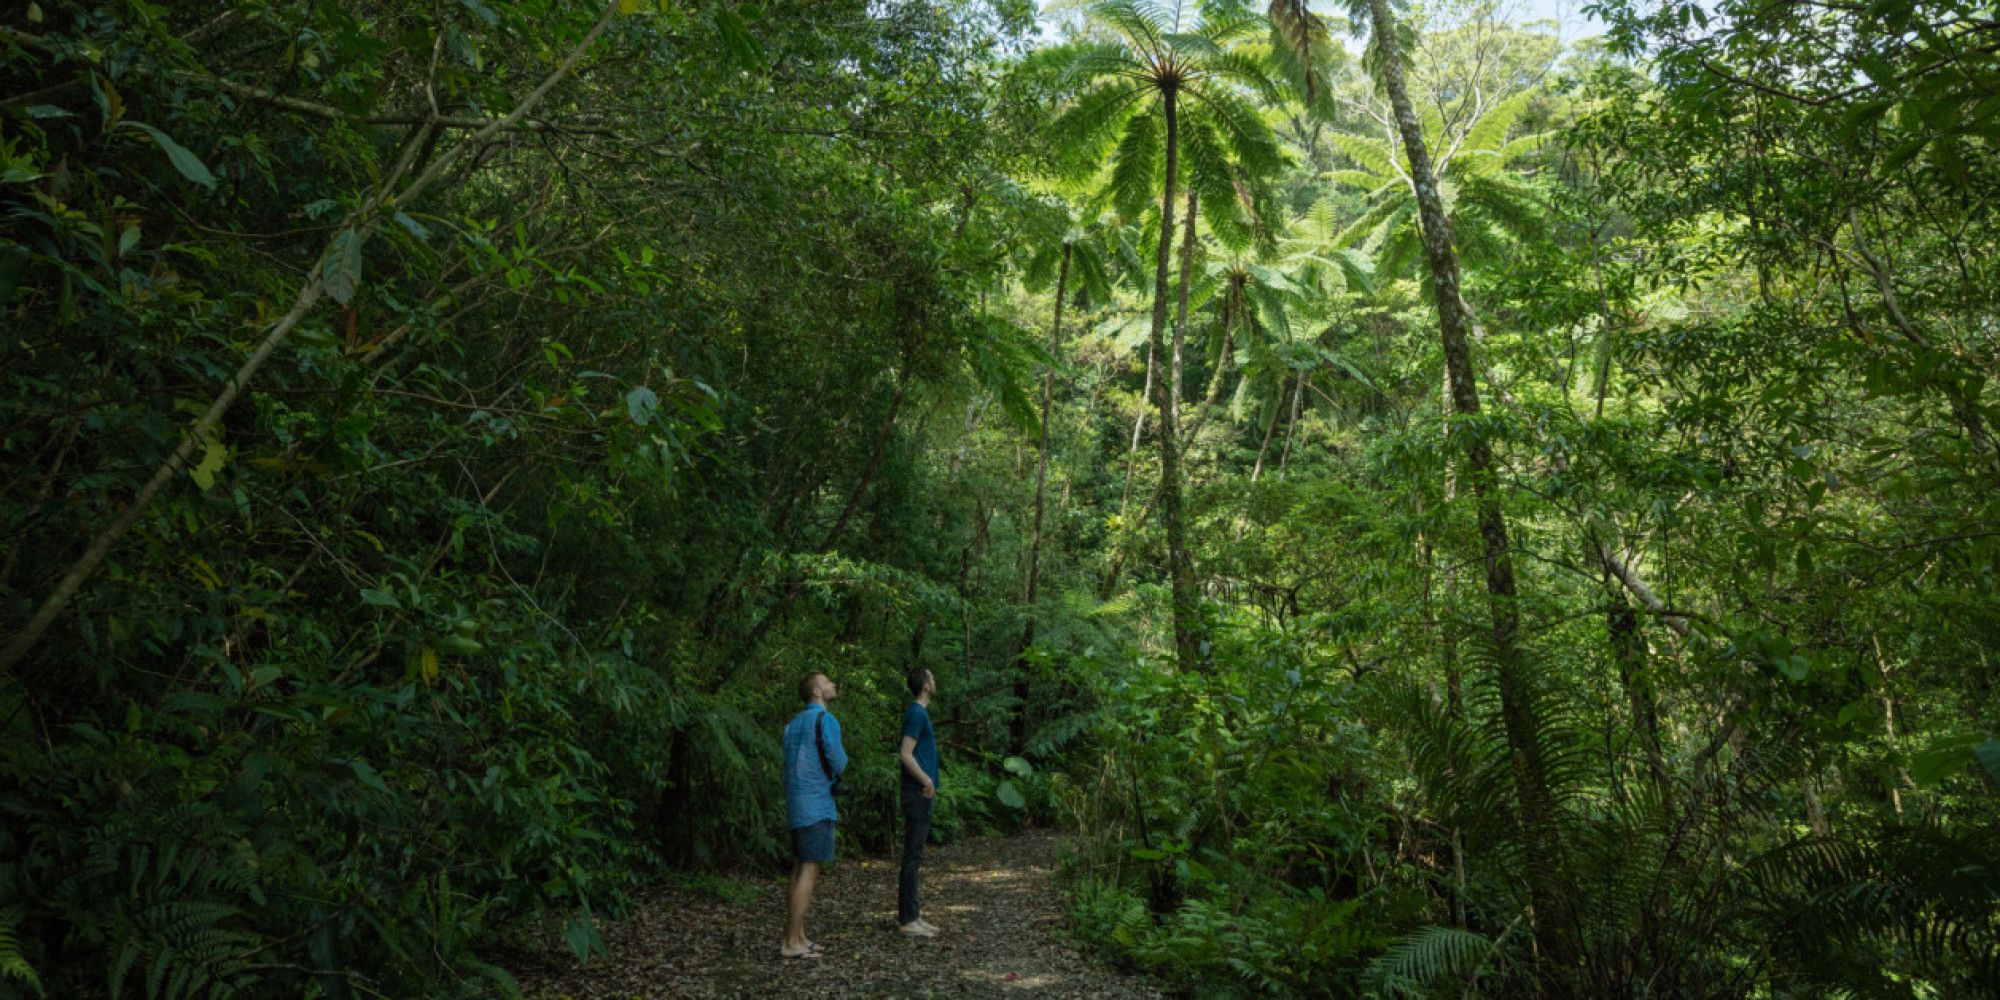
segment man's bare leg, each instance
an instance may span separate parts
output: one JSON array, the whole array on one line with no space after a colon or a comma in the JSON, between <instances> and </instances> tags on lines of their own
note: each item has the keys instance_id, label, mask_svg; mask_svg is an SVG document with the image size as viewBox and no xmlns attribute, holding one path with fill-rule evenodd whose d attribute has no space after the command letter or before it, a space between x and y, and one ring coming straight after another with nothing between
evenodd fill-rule
<instances>
[{"instance_id":1,"label":"man's bare leg","mask_svg":"<svg viewBox=\"0 0 2000 1000\"><path fill-rule=\"evenodd\" d=\"M795 862L787 895L788 908L786 933L781 949L781 955L788 958L817 957L819 953L812 951L812 944L805 938L804 919L816 882L820 867L819 862Z\"/></svg>"}]
</instances>

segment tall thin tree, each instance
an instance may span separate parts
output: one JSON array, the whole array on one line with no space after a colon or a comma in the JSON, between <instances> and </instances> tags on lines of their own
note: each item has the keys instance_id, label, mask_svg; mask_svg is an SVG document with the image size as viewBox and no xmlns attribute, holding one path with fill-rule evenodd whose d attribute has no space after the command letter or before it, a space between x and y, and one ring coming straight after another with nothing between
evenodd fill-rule
<instances>
[{"instance_id":1,"label":"tall thin tree","mask_svg":"<svg viewBox=\"0 0 2000 1000\"><path fill-rule=\"evenodd\" d=\"M1519 808L1519 823L1538 940L1559 989L1578 959L1577 927L1563 887L1563 852L1557 824L1557 810L1541 749L1531 679L1519 647L1520 614L1508 525L1501 503L1493 447L1477 429L1480 404L1469 344L1470 319L1461 296L1461 272L1451 226L1420 120L1407 88L1401 35L1387 0L1349 0L1355 22L1370 24L1373 69L1391 105L1417 208L1446 367L1451 403L1465 448L1466 476L1474 493L1482 550L1502 718ZM1271 7L1272 22L1287 39L1306 43L1326 30L1301 0L1276 0Z\"/></svg>"},{"instance_id":2,"label":"tall thin tree","mask_svg":"<svg viewBox=\"0 0 2000 1000\"><path fill-rule=\"evenodd\" d=\"M1125 217L1139 215L1157 177L1159 226L1149 347L1154 363L1171 365L1167 325L1172 293L1170 269L1185 127L1188 152L1216 160L1231 159L1253 174L1273 171L1284 161L1271 130L1244 94L1244 88L1274 97L1277 92L1260 57L1233 45L1261 29L1263 21L1237 5L1222 3L1156 5L1135 0L1101 0L1090 8L1090 19L1116 41L1079 43L1046 50L1029 61L1050 70L1075 92L1048 132L1069 161L1093 173L1116 144L1112 174L1115 201ZM1159 416L1160 514L1167 542L1177 661L1182 669L1196 669L1205 660L1197 620L1196 582L1184 524L1178 431L1170 375L1153 379L1152 402ZM1203 201L1234 202L1230 169L1194 169L1191 175L1217 187L1214 197L1204 190Z\"/></svg>"}]
</instances>

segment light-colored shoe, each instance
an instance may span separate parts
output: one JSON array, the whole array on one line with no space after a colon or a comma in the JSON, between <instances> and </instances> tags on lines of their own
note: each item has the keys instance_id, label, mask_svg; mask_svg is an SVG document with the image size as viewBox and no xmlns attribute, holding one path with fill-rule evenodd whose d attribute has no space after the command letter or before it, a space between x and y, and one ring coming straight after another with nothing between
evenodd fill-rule
<instances>
[{"instance_id":1,"label":"light-colored shoe","mask_svg":"<svg viewBox=\"0 0 2000 1000\"><path fill-rule=\"evenodd\" d=\"M926 920L919 918L916 922L926 929L934 935L940 932L940 928Z\"/></svg>"},{"instance_id":2,"label":"light-colored shoe","mask_svg":"<svg viewBox=\"0 0 2000 1000\"><path fill-rule=\"evenodd\" d=\"M901 932L907 935L931 938L937 935L937 929L925 924L920 920L900 925Z\"/></svg>"}]
</instances>

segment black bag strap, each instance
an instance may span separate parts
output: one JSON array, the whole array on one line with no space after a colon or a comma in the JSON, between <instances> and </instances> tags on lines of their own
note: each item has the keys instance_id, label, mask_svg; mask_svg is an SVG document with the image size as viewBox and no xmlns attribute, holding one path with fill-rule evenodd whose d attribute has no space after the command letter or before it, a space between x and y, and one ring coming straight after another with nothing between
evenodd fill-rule
<instances>
[{"instance_id":1,"label":"black bag strap","mask_svg":"<svg viewBox=\"0 0 2000 1000\"><path fill-rule=\"evenodd\" d=\"M815 716L815 737L819 758L824 774L829 782L833 782L835 778L833 769L828 758L823 733L823 721L827 713L823 709L819 716Z\"/></svg>"}]
</instances>

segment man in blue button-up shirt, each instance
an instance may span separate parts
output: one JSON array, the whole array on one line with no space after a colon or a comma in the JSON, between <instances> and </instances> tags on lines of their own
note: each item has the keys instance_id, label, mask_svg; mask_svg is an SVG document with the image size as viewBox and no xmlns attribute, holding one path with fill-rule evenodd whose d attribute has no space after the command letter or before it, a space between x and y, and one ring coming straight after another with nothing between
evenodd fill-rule
<instances>
[{"instance_id":1,"label":"man in blue button-up shirt","mask_svg":"<svg viewBox=\"0 0 2000 1000\"><path fill-rule=\"evenodd\" d=\"M838 694L835 684L822 673L812 673L800 682L799 693L806 706L786 726L783 736L783 767L788 825L792 834L795 862L788 892L788 921L780 955L786 958L813 959L823 954L804 934L804 919L822 862L832 861L837 813L831 787L846 767L849 762L841 744L839 724L825 706Z\"/></svg>"}]
</instances>

